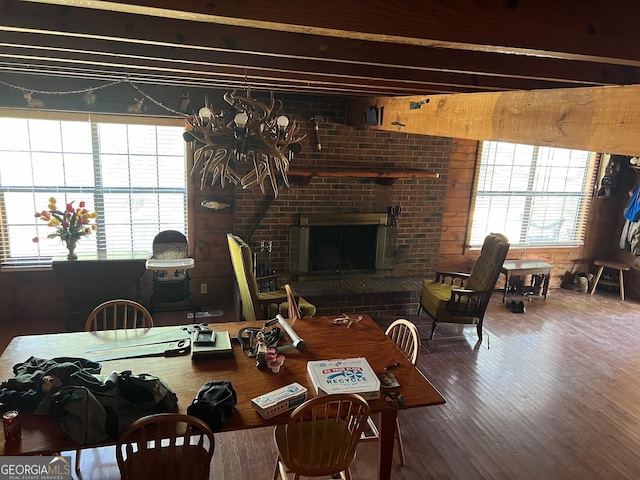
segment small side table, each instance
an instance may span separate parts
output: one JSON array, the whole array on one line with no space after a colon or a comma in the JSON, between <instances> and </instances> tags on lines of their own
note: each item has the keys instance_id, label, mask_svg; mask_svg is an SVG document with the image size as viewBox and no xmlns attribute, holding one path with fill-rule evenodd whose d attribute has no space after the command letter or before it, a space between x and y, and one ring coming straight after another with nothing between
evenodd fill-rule
<instances>
[{"instance_id":1,"label":"small side table","mask_svg":"<svg viewBox=\"0 0 640 480\"><path fill-rule=\"evenodd\" d=\"M542 292L540 296L543 300L546 300L549 284L551 270L553 265L537 260L508 260L503 263L501 271L505 276L505 286L503 299L503 303L505 303L510 284L510 279L512 276L539 275L543 275Z\"/></svg>"}]
</instances>

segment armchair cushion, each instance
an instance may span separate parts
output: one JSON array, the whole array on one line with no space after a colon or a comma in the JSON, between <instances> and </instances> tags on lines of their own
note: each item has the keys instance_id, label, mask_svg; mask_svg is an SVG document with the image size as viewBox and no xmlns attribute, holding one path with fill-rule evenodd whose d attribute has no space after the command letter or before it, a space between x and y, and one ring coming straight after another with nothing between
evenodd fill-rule
<instances>
[{"instance_id":1,"label":"armchair cushion","mask_svg":"<svg viewBox=\"0 0 640 480\"><path fill-rule=\"evenodd\" d=\"M298 296L297 304L299 308L301 318L312 317L316 314L316 307L303 298ZM288 317L288 302L285 301L278 304L277 303L273 303L269 305L269 317L272 318L276 316L279 313L286 318Z\"/></svg>"},{"instance_id":2,"label":"armchair cushion","mask_svg":"<svg viewBox=\"0 0 640 480\"><path fill-rule=\"evenodd\" d=\"M479 316L462 316L458 315L454 316L447 311L447 305L452 296L452 290L459 288L453 285L445 284L430 280L424 280L421 295L421 302L422 306L430 316L438 319L438 321L446 323L453 323L476 324L479 320Z\"/></svg>"}]
</instances>

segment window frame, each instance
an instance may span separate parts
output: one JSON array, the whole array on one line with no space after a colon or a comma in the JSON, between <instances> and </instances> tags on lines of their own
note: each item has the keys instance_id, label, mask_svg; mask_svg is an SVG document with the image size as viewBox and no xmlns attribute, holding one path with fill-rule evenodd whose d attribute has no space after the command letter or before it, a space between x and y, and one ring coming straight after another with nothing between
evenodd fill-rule
<instances>
[{"instance_id":1,"label":"window frame","mask_svg":"<svg viewBox=\"0 0 640 480\"><path fill-rule=\"evenodd\" d=\"M544 241L528 243L519 243L520 238L514 239L510 238L512 248L573 248L582 246L586 235L588 215L593 199L593 193L597 183L598 168L602 158L601 153L584 150L545 146L540 146L487 140L478 142L471 197L469 205L468 226L466 245L472 249L479 249L482 245L482 241L476 233L476 242L472 241L474 237L474 217L476 213L476 204L480 193L484 192L484 196L497 198L501 195L508 197L522 196L531 202L532 197L565 198L576 196L565 192L538 192L533 189L535 172L531 171L528 177L527 189L525 194L515 195L511 192L503 192L493 195L487 194L490 190L480 192L481 170L483 166L483 155L485 144L492 143L531 147L538 161L538 149L545 148L563 150L589 152L588 163L584 171L584 182L582 191L580 195L580 205L574 219L577 226L576 231L576 239L571 241ZM523 221L520 226L521 233L530 224ZM530 214L530 210L526 210L522 213L525 218ZM515 154L511 165L516 166ZM487 231L480 237L484 238L491 231ZM527 221L532 222L529 216Z\"/></svg>"},{"instance_id":2,"label":"window frame","mask_svg":"<svg viewBox=\"0 0 640 480\"><path fill-rule=\"evenodd\" d=\"M143 125L159 127L184 127L184 119L179 117L149 116L133 116L113 114L101 114L70 112L38 111L0 108L0 116L7 118L80 122L86 122L93 125L109 123L123 125ZM15 261L11 261L11 257L5 256L5 252L9 250L7 225L5 223L5 212L4 197L0 188L0 271L23 271L50 270L53 256L15 257ZM190 151L188 143L184 142L184 166L185 172L184 199L184 223L189 244L193 244L190 239L193 234L193 228L189 206L193 195L189 172L190 166ZM70 193L56 192L51 192L51 196L59 197L59 204L64 196ZM104 252L97 243L97 236L95 253L101 256ZM37 187L31 186L30 192L36 193ZM72 194L76 187L68 187ZM77 200L82 200L80 192ZM151 252L151 243L147 251ZM92 192L91 196L99 194ZM137 188L133 186L132 192ZM46 204L42 208L46 209Z\"/></svg>"}]
</instances>

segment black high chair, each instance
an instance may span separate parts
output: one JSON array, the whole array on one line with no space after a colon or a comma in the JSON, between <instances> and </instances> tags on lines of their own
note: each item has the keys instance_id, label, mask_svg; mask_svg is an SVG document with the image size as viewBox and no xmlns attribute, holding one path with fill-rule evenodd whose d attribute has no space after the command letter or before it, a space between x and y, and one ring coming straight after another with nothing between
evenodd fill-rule
<instances>
[{"instance_id":1,"label":"black high chair","mask_svg":"<svg viewBox=\"0 0 640 480\"><path fill-rule=\"evenodd\" d=\"M154 310L158 308L168 310L162 304L188 301L190 307L195 311L200 308L194 302L189 286L190 282L190 276L188 270L194 268L195 264L194 259L188 256L188 244L185 235L175 230L166 230L157 234L153 242L153 255L146 263L146 268L153 272L153 293L151 299L150 309Z\"/></svg>"}]
</instances>

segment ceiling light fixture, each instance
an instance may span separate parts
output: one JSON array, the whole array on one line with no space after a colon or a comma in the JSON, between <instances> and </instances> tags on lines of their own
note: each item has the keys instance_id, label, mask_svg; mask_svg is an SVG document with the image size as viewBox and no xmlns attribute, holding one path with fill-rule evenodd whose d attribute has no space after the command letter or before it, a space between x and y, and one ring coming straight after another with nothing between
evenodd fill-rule
<instances>
[{"instance_id":1,"label":"ceiling light fixture","mask_svg":"<svg viewBox=\"0 0 640 480\"><path fill-rule=\"evenodd\" d=\"M202 190L211 175L210 184L215 185L218 180L223 188L227 182L241 185L244 190L258 187L265 193L265 184L268 178L274 196L278 197L278 171L287 188L289 185L287 172L294 155L302 149L301 142L307 135L298 135L300 127L297 122L282 114L282 102L275 99L271 91L269 105L252 98L249 89L245 97L235 91L224 94L223 98L234 109L229 112L222 110L217 114L206 96L204 105L198 113L187 118L187 126L184 135L185 141L195 142L194 158L192 174L199 168ZM238 162L253 162L253 169L242 176L236 171Z\"/></svg>"}]
</instances>

